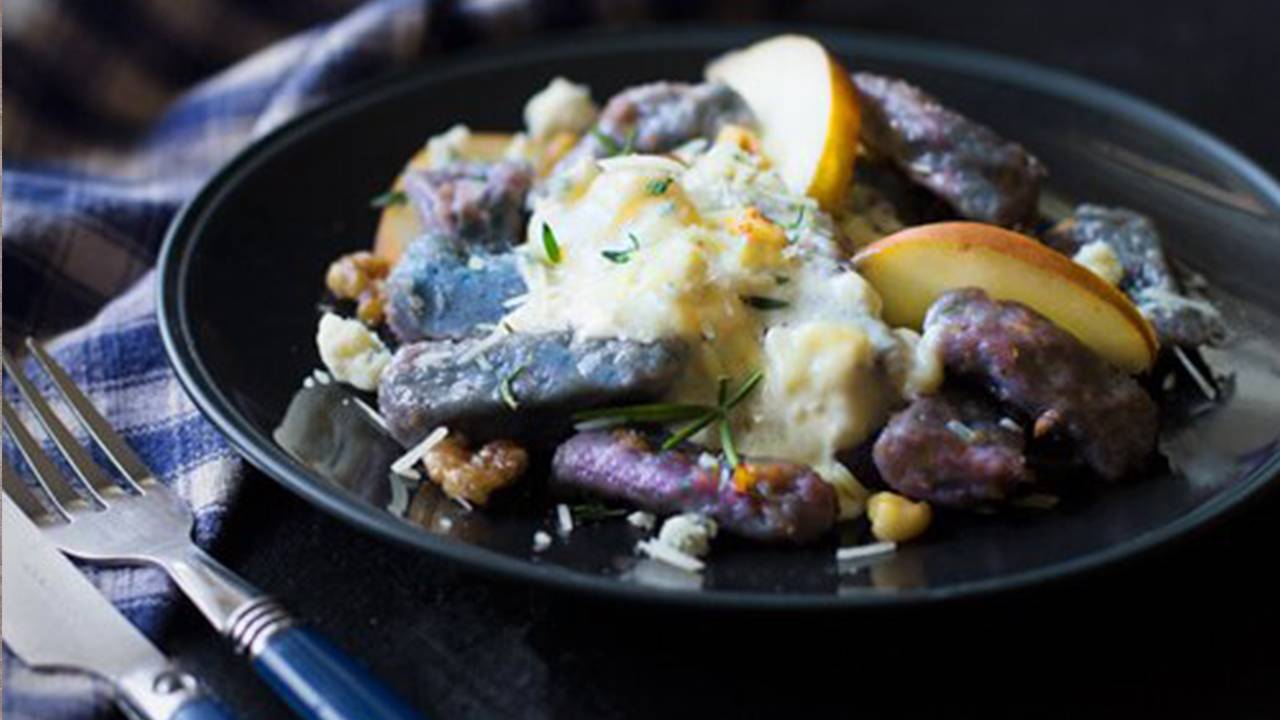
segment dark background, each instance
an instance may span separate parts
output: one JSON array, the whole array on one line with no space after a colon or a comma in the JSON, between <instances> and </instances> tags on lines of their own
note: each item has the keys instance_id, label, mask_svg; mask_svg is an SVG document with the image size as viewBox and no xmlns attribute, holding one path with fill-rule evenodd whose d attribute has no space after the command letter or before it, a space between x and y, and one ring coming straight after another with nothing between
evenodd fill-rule
<instances>
[{"instance_id":1,"label":"dark background","mask_svg":"<svg viewBox=\"0 0 1280 720\"><path fill-rule=\"evenodd\" d=\"M1276 717L1280 711L1276 570L1274 518L1280 517L1280 494L1274 492L1186 543L1105 572L1012 595L937 607L805 616L699 613L609 605L476 577L425 556L373 540L313 510L260 474L252 473L215 554L345 646L357 651L380 675L436 718L531 717L806 717L810 716L949 717ZM1019 3L828 2L764 3L783 18L965 44L1073 71L1154 101L1219 135L1273 172L1280 173L1280 78L1275 37L1280 4L1264 2L1136 3L1083 1L1066 4ZM285 712L191 610L184 606L162 644L247 717L283 717ZM687 14L673 0L671 16Z\"/></svg>"}]
</instances>

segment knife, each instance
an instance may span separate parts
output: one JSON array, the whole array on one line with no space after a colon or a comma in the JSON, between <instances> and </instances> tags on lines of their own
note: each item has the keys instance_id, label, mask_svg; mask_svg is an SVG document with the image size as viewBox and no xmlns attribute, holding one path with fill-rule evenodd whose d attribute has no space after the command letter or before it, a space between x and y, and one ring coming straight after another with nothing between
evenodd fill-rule
<instances>
[{"instance_id":1,"label":"knife","mask_svg":"<svg viewBox=\"0 0 1280 720\"><path fill-rule=\"evenodd\" d=\"M71 563L41 536L39 529L5 496L2 505L3 639L23 662L40 670L68 669L87 671L113 683L118 707L134 720L233 720L233 715L222 705L200 689L193 677L176 669L166 657L115 609Z\"/></svg>"}]
</instances>

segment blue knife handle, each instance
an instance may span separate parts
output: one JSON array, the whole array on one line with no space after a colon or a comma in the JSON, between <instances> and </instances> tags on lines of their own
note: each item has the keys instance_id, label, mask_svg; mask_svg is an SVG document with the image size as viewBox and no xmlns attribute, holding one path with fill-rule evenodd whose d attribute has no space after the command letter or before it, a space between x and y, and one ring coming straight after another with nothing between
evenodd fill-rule
<instances>
[{"instance_id":1,"label":"blue knife handle","mask_svg":"<svg viewBox=\"0 0 1280 720\"><path fill-rule=\"evenodd\" d=\"M421 720L421 716L365 669L316 633L298 626L289 626L272 633L261 648L253 653L253 664L256 671L299 716L314 720Z\"/></svg>"},{"instance_id":2,"label":"blue knife handle","mask_svg":"<svg viewBox=\"0 0 1280 720\"><path fill-rule=\"evenodd\" d=\"M218 701L208 695L201 695L192 700L181 705L175 713L171 716L170 720L236 720L234 714Z\"/></svg>"}]
</instances>

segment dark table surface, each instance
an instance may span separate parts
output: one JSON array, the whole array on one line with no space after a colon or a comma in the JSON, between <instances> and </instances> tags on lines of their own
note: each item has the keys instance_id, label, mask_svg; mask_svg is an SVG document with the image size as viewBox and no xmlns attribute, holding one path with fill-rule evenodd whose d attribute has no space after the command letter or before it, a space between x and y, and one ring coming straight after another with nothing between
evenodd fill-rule
<instances>
[{"instance_id":1,"label":"dark table surface","mask_svg":"<svg viewBox=\"0 0 1280 720\"><path fill-rule=\"evenodd\" d=\"M1189 541L1114 569L1024 592L946 606L822 615L720 615L612 605L475 576L433 558L372 539L312 508L253 470L214 554L368 662L375 671L434 718L537 717L804 717L823 714L907 717L944 712L950 717L1280 716L1280 586L1273 577L1280 493L1274 491ZM1198 122L1280 175L1280 55L1272 36L1280 15L1270 3L1224 2L1156 4L1080 2L1057 6L1024 2L966 3L828 2L809 3L797 18L971 45L1067 69L1134 93ZM187 606L182 606L161 644L248 718L284 717L286 712Z\"/></svg>"}]
</instances>

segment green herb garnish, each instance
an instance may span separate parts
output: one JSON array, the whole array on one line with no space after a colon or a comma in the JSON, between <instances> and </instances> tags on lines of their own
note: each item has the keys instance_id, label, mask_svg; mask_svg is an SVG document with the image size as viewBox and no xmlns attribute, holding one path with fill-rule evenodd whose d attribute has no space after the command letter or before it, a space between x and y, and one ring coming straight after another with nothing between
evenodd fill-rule
<instances>
[{"instance_id":1,"label":"green herb garnish","mask_svg":"<svg viewBox=\"0 0 1280 720\"><path fill-rule=\"evenodd\" d=\"M385 208L391 206L407 204L407 196L405 192L400 190L393 190L377 195L369 201L372 208Z\"/></svg>"},{"instance_id":2,"label":"green herb garnish","mask_svg":"<svg viewBox=\"0 0 1280 720\"><path fill-rule=\"evenodd\" d=\"M661 450L670 450L717 421L722 422L719 428L721 443L727 459L734 468L741 462L732 437L729 415L762 381L763 373L755 370L731 393L728 378L720 378L717 390L716 406L668 403L646 404L597 409L575 413L573 417L579 430L603 428L630 423L645 424L663 424L684 423L661 444Z\"/></svg>"},{"instance_id":3,"label":"green herb garnish","mask_svg":"<svg viewBox=\"0 0 1280 720\"><path fill-rule=\"evenodd\" d=\"M561 250L554 233L549 224L543 223L542 238L545 252L548 259L552 264L559 264L562 259Z\"/></svg>"},{"instance_id":4,"label":"green herb garnish","mask_svg":"<svg viewBox=\"0 0 1280 720\"><path fill-rule=\"evenodd\" d=\"M723 452L731 467L736 468L740 465L741 461L736 449L732 435L732 430L730 422L727 418L721 418L719 425L720 438Z\"/></svg>"},{"instance_id":5,"label":"green herb garnish","mask_svg":"<svg viewBox=\"0 0 1280 720\"><path fill-rule=\"evenodd\" d=\"M778 275L774 277L776 284L780 286L785 285L790 282L790 277L783 275Z\"/></svg>"},{"instance_id":6,"label":"green herb garnish","mask_svg":"<svg viewBox=\"0 0 1280 720\"><path fill-rule=\"evenodd\" d=\"M789 225L787 229L792 230L800 229L799 228L805 217L806 206L802 205L799 208L797 216L793 223Z\"/></svg>"},{"instance_id":7,"label":"green herb garnish","mask_svg":"<svg viewBox=\"0 0 1280 720\"><path fill-rule=\"evenodd\" d=\"M604 146L607 156L614 156L620 154L623 149L614 138L600 130L597 126L590 129L591 134L597 141Z\"/></svg>"},{"instance_id":8,"label":"green herb garnish","mask_svg":"<svg viewBox=\"0 0 1280 720\"><path fill-rule=\"evenodd\" d=\"M628 233L628 237L630 241L630 248L623 250L605 250L601 252L602 256L606 259L616 264L625 264L630 261L633 254L639 250L639 241L633 233Z\"/></svg>"},{"instance_id":9,"label":"green herb garnish","mask_svg":"<svg viewBox=\"0 0 1280 720\"><path fill-rule=\"evenodd\" d=\"M611 508L599 503L587 503L569 506L574 520L587 521L597 521L625 516L629 511L625 509Z\"/></svg>"},{"instance_id":10,"label":"green herb garnish","mask_svg":"<svg viewBox=\"0 0 1280 720\"><path fill-rule=\"evenodd\" d=\"M665 194L665 193L673 181L669 176L668 178L652 179L646 184L646 191L649 195L658 196Z\"/></svg>"},{"instance_id":11,"label":"green herb garnish","mask_svg":"<svg viewBox=\"0 0 1280 720\"><path fill-rule=\"evenodd\" d=\"M519 403L513 391L513 384L516 379L527 367L527 365L520 365L503 379L499 386L499 394L504 404L512 411L518 410Z\"/></svg>"},{"instance_id":12,"label":"green herb garnish","mask_svg":"<svg viewBox=\"0 0 1280 720\"><path fill-rule=\"evenodd\" d=\"M779 299L761 296L741 296L742 301L746 304L754 308L767 311L783 309L789 307L789 302Z\"/></svg>"}]
</instances>

